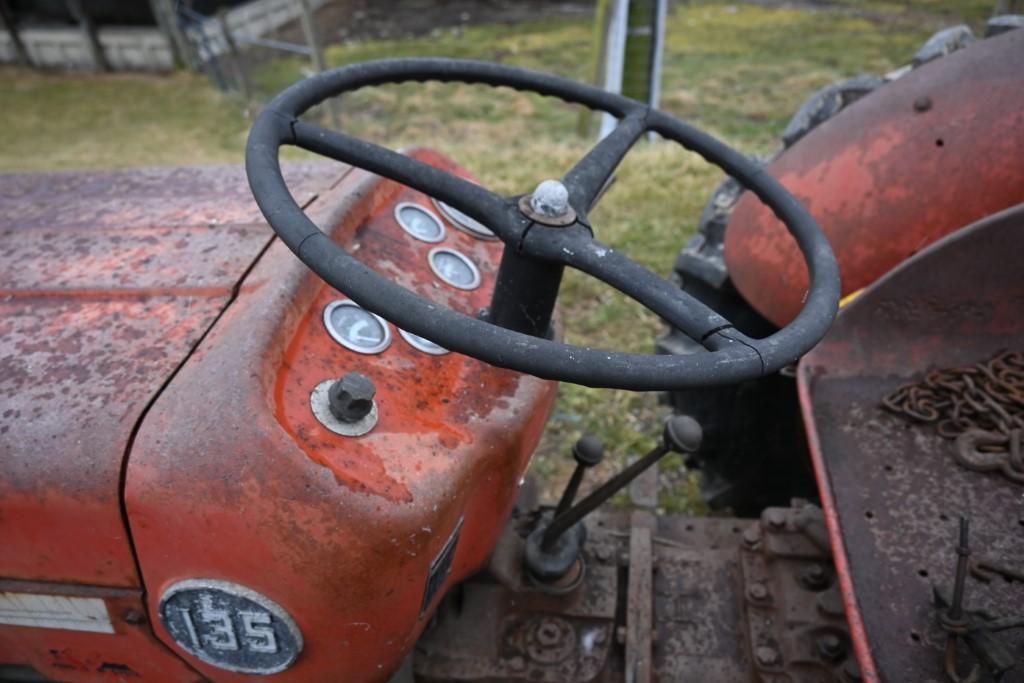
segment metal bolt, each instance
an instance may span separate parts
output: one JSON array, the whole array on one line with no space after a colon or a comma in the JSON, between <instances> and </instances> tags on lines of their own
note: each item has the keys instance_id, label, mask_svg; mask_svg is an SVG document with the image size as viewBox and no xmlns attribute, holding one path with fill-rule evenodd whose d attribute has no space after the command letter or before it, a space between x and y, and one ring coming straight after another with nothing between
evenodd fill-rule
<instances>
[{"instance_id":1,"label":"metal bolt","mask_svg":"<svg viewBox=\"0 0 1024 683\"><path fill-rule=\"evenodd\" d=\"M357 372L350 372L330 386L328 393L329 409L336 418L344 422L351 423L360 421L372 411L375 392L375 387L372 381L366 376Z\"/></svg>"},{"instance_id":2,"label":"metal bolt","mask_svg":"<svg viewBox=\"0 0 1024 683\"><path fill-rule=\"evenodd\" d=\"M596 557L602 562L608 562L611 558L612 553L610 549L604 546L599 546L595 551Z\"/></svg>"},{"instance_id":3,"label":"metal bolt","mask_svg":"<svg viewBox=\"0 0 1024 683\"><path fill-rule=\"evenodd\" d=\"M626 638L626 629L623 625L616 628L616 639L619 644L625 644Z\"/></svg>"},{"instance_id":4,"label":"metal bolt","mask_svg":"<svg viewBox=\"0 0 1024 683\"><path fill-rule=\"evenodd\" d=\"M921 96L916 99L914 103L914 107L915 111L922 112L930 110L932 106L932 101L929 97L925 96Z\"/></svg>"},{"instance_id":5,"label":"metal bolt","mask_svg":"<svg viewBox=\"0 0 1024 683\"><path fill-rule=\"evenodd\" d=\"M138 610L129 608L122 613L122 618L127 624L136 625L143 623L146 619L145 614Z\"/></svg>"},{"instance_id":6,"label":"metal bolt","mask_svg":"<svg viewBox=\"0 0 1024 683\"><path fill-rule=\"evenodd\" d=\"M824 567L818 563L813 563L803 568L799 577L801 583L806 587L812 590L820 589L826 586L828 582L828 575Z\"/></svg>"},{"instance_id":7,"label":"metal bolt","mask_svg":"<svg viewBox=\"0 0 1024 683\"><path fill-rule=\"evenodd\" d=\"M845 611L840 593L834 589L823 591L819 594L816 602L818 611L824 615L838 617L844 617Z\"/></svg>"},{"instance_id":8,"label":"metal bolt","mask_svg":"<svg viewBox=\"0 0 1024 683\"><path fill-rule=\"evenodd\" d=\"M759 526L755 525L748 527L743 534L743 541L745 545L751 548L755 547L761 540L761 532Z\"/></svg>"},{"instance_id":9,"label":"metal bolt","mask_svg":"<svg viewBox=\"0 0 1024 683\"><path fill-rule=\"evenodd\" d=\"M768 599L769 595L769 592L766 586L761 582L751 584L748 588L747 594L750 599L757 602L762 602Z\"/></svg>"},{"instance_id":10,"label":"metal bolt","mask_svg":"<svg viewBox=\"0 0 1024 683\"><path fill-rule=\"evenodd\" d=\"M565 215L569 209L568 190L562 183L556 180L545 180L537 186L530 198L530 207L537 213L543 216L555 218Z\"/></svg>"},{"instance_id":11,"label":"metal bolt","mask_svg":"<svg viewBox=\"0 0 1024 683\"><path fill-rule=\"evenodd\" d=\"M818 651L822 658L829 661L837 661L843 658L847 652L844 643L837 635L829 633L821 636L817 641L817 645Z\"/></svg>"},{"instance_id":12,"label":"metal bolt","mask_svg":"<svg viewBox=\"0 0 1024 683\"><path fill-rule=\"evenodd\" d=\"M541 624L536 633L537 641L542 645L549 646L557 644L561 640L560 635L560 631L557 624L545 621Z\"/></svg>"},{"instance_id":13,"label":"metal bolt","mask_svg":"<svg viewBox=\"0 0 1024 683\"><path fill-rule=\"evenodd\" d=\"M769 525L774 528L781 528L785 526L786 522L786 517L784 511L777 509L770 509L765 512L764 518Z\"/></svg>"},{"instance_id":14,"label":"metal bolt","mask_svg":"<svg viewBox=\"0 0 1024 683\"><path fill-rule=\"evenodd\" d=\"M776 649L766 646L762 646L755 649L755 656L758 662L762 666L770 666L776 664L779 660L779 654Z\"/></svg>"}]
</instances>

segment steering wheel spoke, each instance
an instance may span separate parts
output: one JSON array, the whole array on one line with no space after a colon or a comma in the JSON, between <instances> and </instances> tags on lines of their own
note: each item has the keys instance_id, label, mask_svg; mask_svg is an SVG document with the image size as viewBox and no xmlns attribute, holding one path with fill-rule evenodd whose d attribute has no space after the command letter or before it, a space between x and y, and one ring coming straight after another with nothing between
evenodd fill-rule
<instances>
[{"instance_id":1,"label":"steering wheel spoke","mask_svg":"<svg viewBox=\"0 0 1024 683\"><path fill-rule=\"evenodd\" d=\"M513 202L499 196L476 184L416 159L364 140L297 119L292 124L293 144L301 148L372 172L413 188L453 206L486 225L505 242L516 243L527 224Z\"/></svg>"},{"instance_id":2,"label":"steering wheel spoke","mask_svg":"<svg viewBox=\"0 0 1024 683\"><path fill-rule=\"evenodd\" d=\"M590 236L589 231L579 225L566 228L533 228L527 235L522 246L523 252L535 257L558 262L591 275L640 303L710 350L717 350L742 340L732 334L734 328L731 322L691 295L613 248ZM726 338L716 333L730 331Z\"/></svg>"},{"instance_id":3,"label":"steering wheel spoke","mask_svg":"<svg viewBox=\"0 0 1024 683\"><path fill-rule=\"evenodd\" d=\"M578 213L585 215L597 200L603 187L629 151L649 128L647 122L647 114L649 110L645 107L638 106L619 122L615 129L593 147L562 179L569 193L569 202Z\"/></svg>"}]
</instances>

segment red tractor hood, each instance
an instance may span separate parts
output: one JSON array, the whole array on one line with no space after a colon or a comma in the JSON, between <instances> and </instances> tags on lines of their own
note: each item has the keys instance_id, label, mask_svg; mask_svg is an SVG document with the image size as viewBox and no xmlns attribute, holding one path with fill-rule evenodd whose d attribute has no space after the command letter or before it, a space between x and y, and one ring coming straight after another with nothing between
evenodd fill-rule
<instances>
[{"instance_id":1,"label":"red tractor hood","mask_svg":"<svg viewBox=\"0 0 1024 683\"><path fill-rule=\"evenodd\" d=\"M0 578L124 587L141 585L123 518L121 483L125 457L136 429L151 403L234 298L238 285L274 236L253 203L241 166L0 176L0 547ZM286 167L285 175L299 204L307 204L338 180L347 168L330 161Z\"/></svg>"}]
</instances>

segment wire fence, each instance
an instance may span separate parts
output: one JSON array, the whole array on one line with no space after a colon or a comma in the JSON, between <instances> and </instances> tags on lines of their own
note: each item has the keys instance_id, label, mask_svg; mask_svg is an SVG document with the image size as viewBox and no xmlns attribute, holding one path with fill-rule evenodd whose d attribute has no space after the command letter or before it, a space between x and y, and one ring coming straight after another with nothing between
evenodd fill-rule
<instances>
[{"instance_id":1,"label":"wire fence","mask_svg":"<svg viewBox=\"0 0 1024 683\"><path fill-rule=\"evenodd\" d=\"M260 102L271 96L281 85L262 75L271 71L273 63L286 58L308 60L309 72L320 72L326 68L322 45L316 30L316 10L325 0L263 0L260 12L253 12L254 3L229 11L222 10L215 15L203 15L181 0L175 0L171 18L182 61L192 68L205 74L219 90L236 94L248 102ZM297 19L302 29L303 42L281 39L279 29Z\"/></svg>"}]
</instances>

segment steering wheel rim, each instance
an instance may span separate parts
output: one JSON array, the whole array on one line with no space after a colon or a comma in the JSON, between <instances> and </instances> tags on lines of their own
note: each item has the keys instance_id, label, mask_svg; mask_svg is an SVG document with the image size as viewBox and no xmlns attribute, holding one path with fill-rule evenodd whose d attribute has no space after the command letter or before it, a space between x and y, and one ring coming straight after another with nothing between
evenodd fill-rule
<instances>
[{"instance_id":1,"label":"steering wheel rim","mask_svg":"<svg viewBox=\"0 0 1024 683\"><path fill-rule=\"evenodd\" d=\"M636 390L664 390L728 384L774 372L805 354L824 335L839 309L839 272L832 250L813 218L777 181L743 155L692 126L628 98L557 76L484 62L444 59L396 59L361 63L328 71L296 83L279 94L255 121L246 146L246 172L256 203L274 230L305 265L352 300L404 329L455 351L494 365L545 378L596 387ZM283 180L278 149L285 144L294 145L392 179L448 203L489 227L500 239L531 258L575 267L619 289L702 343L710 351L684 356L639 354L570 345L500 327L431 302L376 273L322 233L295 202ZM750 339L734 328L730 322L675 286L592 237L587 212L604 183L636 141L649 130L692 150L731 175L769 206L795 239L808 267L811 282L803 309L790 324L765 339ZM578 219L567 227L550 227L536 222L519 210L518 197L502 198L464 179L369 142L302 121L299 116L325 99L368 86L429 80L501 86L554 97L619 117L620 123L564 177Z\"/></svg>"}]
</instances>

